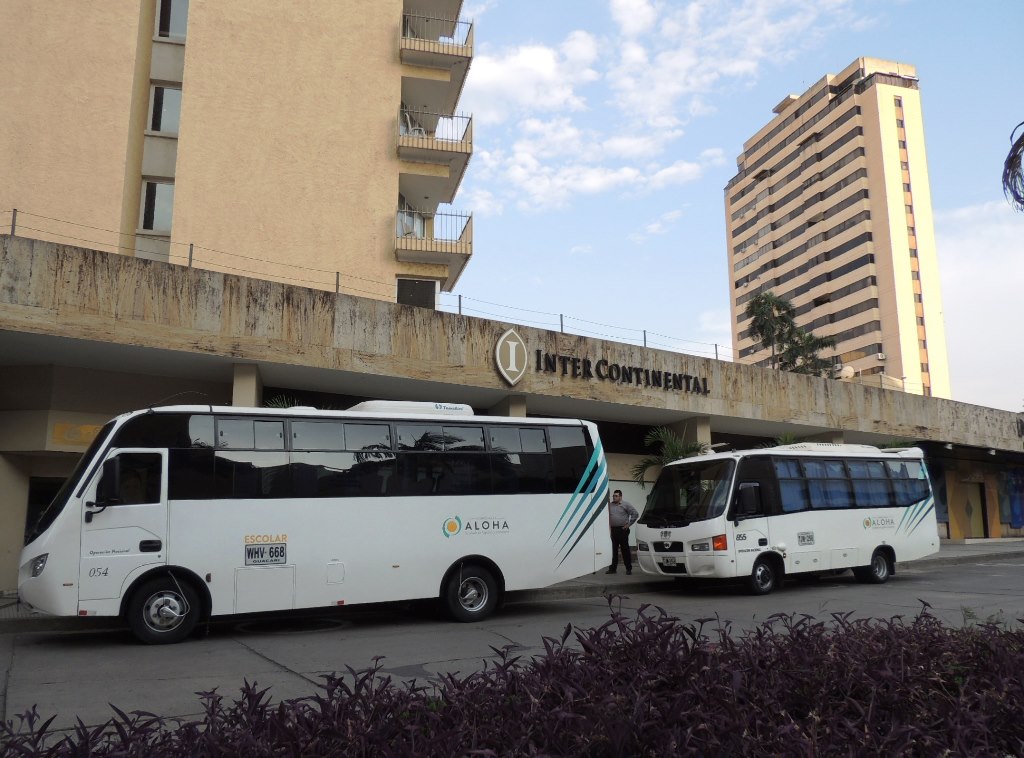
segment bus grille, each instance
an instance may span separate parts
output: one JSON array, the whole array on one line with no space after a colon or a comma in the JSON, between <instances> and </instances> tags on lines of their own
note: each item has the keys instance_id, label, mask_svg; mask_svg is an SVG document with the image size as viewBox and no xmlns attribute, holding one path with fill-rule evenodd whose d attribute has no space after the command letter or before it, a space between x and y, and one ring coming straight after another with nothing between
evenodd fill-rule
<instances>
[{"instance_id":1,"label":"bus grille","mask_svg":"<svg viewBox=\"0 0 1024 758\"><path fill-rule=\"evenodd\" d=\"M654 551L658 553L684 553L684 543L680 541L669 542L667 543L663 541L652 541L650 543Z\"/></svg>"}]
</instances>

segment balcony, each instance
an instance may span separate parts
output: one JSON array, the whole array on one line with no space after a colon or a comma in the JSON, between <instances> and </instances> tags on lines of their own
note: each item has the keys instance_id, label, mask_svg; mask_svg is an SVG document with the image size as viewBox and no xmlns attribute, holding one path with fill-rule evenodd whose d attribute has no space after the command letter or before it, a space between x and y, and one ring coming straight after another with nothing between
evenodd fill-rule
<instances>
[{"instance_id":1,"label":"balcony","mask_svg":"<svg viewBox=\"0 0 1024 758\"><path fill-rule=\"evenodd\" d=\"M472 254L472 244L473 228L471 215L454 213L431 213L408 208L396 212L396 240L395 249L396 259L401 262L439 264L448 266L448 277L442 285L442 290L451 291Z\"/></svg>"},{"instance_id":2,"label":"balcony","mask_svg":"<svg viewBox=\"0 0 1024 758\"><path fill-rule=\"evenodd\" d=\"M472 117L463 115L447 116L437 113L404 109L399 112L398 119L397 149L399 158L404 161L425 164L439 164L449 167L443 189L412 191L409 196L429 198L426 204L435 206L440 202L451 202L461 182L472 153ZM437 184L437 177L420 177ZM405 182L415 181L409 176Z\"/></svg>"},{"instance_id":3,"label":"balcony","mask_svg":"<svg viewBox=\"0 0 1024 758\"><path fill-rule=\"evenodd\" d=\"M473 24L468 22L412 13L403 13L402 36L400 42L400 59L403 64L428 69L437 69L440 76L417 76L407 73L403 75L402 96L405 103L423 107L428 110L436 110L451 113L458 102L473 55Z\"/></svg>"}]
</instances>

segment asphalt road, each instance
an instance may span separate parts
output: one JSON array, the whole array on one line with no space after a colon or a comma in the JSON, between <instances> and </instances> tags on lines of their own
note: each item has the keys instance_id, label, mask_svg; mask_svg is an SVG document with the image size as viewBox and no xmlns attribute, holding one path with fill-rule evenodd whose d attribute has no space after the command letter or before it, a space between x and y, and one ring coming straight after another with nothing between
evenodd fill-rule
<instances>
[{"instance_id":1,"label":"asphalt road","mask_svg":"<svg viewBox=\"0 0 1024 758\"><path fill-rule=\"evenodd\" d=\"M103 723L114 714L109 706L186 717L199 714L200 704L195 692L215 689L232 699L245 679L270 687L274 700L311 695L325 673L367 668L378 655L382 672L398 679L430 679L446 673L470 673L495 657L494 648L510 647L525 658L541 653L543 636L558 637L568 623L585 628L602 624L610 618L609 600L601 597L515 600L486 622L460 625L437 616L431 605L415 604L337 610L315 616L251 619L211 625L208 634L171 646L143 646L126 631L105 628L80 631L28 631L0 634L0 717L11 720L35 704L44 717L56 714L55 726L71 727L79 716L88 726ZM1024 556L991 557L971 563L903 569L884 586L859 584L849 575L824 579L811 584L792 582L770 596L751 597L738 587L677 585L612 598L611 606L631 616L643 603L660 607L686 622L717 618L735 633L762 623L774 614L805 614L828 621L834 613L852 612L854 618L914 617L927 602L931 613L954 625L992 621L1014 624L1024 617ZM704 631L714 638L719 620L704 623Z\"/></svg>"}]
</instances>

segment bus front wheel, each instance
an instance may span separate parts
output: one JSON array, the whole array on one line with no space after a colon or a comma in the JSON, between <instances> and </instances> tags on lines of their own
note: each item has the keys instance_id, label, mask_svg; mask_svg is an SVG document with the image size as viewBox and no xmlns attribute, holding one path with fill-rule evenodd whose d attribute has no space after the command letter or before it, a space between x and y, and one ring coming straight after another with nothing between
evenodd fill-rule
<instances>
[{"instance_id":1,"label":"bus front wheel","mask_svg":"<svg viewBox=\"0 0 1024 758\"><path fill-rule=\"evenodd\" d=\"M448 611L456 621L473 622L482 620L491 615L497 605L498 599L497 583L491 573L485 568L474 565L467 565L454 570L445 587L443 598Z\"/></svg>"},{"instance_id":2,"label":"bus front wheel","mask_svg":"<svg viewBox=\"0 0 1024 758\"><path fill-rule=\"evenodd\" d=\"M760 560L754 566L748 581L748 586L751 594L758 595L765 595L770 593L775 589L779 579L779 574L774 564L770 561L764 560Z\"/></svg>"},{"instance_id":3,"label":"bus front wheel","mask_svg":"<svg viewBox=\"0 0 1024 758\"><path fill-rule=\"evenodd\" d=\"M195 627L200 611L199 598L190 584L170 576L163 576L144 582L133 594L126 610L127 620L134 635L141 641L148 644L169 644L179 642L187 637Z\"/></svg>"},{"instance_id":4,"label":"bus front wheel","mask_svg":"<svg viewBox=\"0 0 1024 758\"><path fill-rule=\"evenodd\" d=\"M863 567L858 567L854 569L855 578L859 581L864 583L881 584L887 581L892 572L888 555L881 550L875 550L872 556L870 565Z\"/></svg>"}]
</instances>

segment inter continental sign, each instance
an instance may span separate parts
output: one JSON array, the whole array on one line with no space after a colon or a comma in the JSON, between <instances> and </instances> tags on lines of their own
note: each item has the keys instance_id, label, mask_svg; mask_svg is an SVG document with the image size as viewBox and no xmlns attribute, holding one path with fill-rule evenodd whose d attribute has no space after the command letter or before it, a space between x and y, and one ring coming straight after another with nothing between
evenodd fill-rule
<instances>
[{"instance_id":1,"label":"inter continental sign","mask_svg":"<svg viewBox=\"0 0 1024 758\"><path fill-rule=\"evenodd\" d=\"M593 359L589 357L563 355L535 350L531 356L524 341L513 329L509 329L498 340L495 351L496 365L499 373L511 387L518 383L531 367L537 373L554 373L572 379L606 381L616 384L658 388L668 391L685 392L705 395L709 394L707 378L648 366L632 366L611 361L605 358Z\"/></svg>"}]
</instances>

